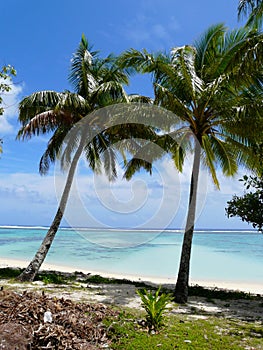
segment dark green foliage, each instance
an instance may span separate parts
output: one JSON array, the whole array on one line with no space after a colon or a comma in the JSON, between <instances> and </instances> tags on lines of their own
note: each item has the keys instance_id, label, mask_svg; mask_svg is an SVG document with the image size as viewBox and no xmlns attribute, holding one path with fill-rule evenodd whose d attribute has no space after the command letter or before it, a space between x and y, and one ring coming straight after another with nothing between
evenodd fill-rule
<instances>
[{"instance_id":1,"label":"dark green foliage","mask_svg":"<svg viewBox=\"0 0 263 350\"><path fill-rule=\"evenodd\" d=\"M116 280L114 280L110 278L103 277L99 275L92 275L86 279L86 282L98 284L105 284L116 283Z\"/></svg>"},{"instance_id":2,"label":"dark green foliage","mask_svg":"<svg viewBox=\"0 0 263 350\"><path fill-rule=\"evenodd\" d=\"M3 101L2 97L1 95L6 92L9 92L11 89L10 81L11 77L16 75L16 71L15 70L12 66L8 65L7 66L3 66L2 70L0 72L0 116L4 113L4 109L1 105ZM3 143L2 139L0 139L0 153L2 153L2 143Z\"/></svg>"},{"instance_id":3,"label":"dark green foliage","mask_svg":"<svg viewBox=\"0 0 263 350\"><path fill-rule=\"evenodd\" d=\"M84 280L88 283L101 284L131 284L138 288L157 289L154 287L152 287L147 284L143 282L137 281L131 281L126 279L122 279L103 277L102 276L95 274L97 275L92 275Z\"/></svg>"},{"instance_id":4,"label":"dark green foliage","mask_svg":"<svg viewBox=\"0 0 263 350\"><path fill-rule=\"evenodd\" d=\"M12 66L9 65L5 66L4 66L0 72L0 80L1 78L0 85L0 104L1 106L2 100L1 94L7 92L8 92L11 90L10 81L11 76L15 76L16 75L16 71L15 70ZM4 109L0 106L0 115L2 115L4 111Z\"/></svg>"},{"instance_id":5,"label":"dark green foliage","mask_svg":"<svg viewBox=\"0 0 263 350\"><path fill-rule=\"evenodd\" d=\"M16 268L7 267L5 268L0 268L0 278L5 279L14 278L16 277L21 273L22 269Z\"/></svg>"},{"instance_id":6,"label":"dark green foliage","mask_svg":"<svg viewBox=\"0 0 263 350\"><path fill-rule=\"evenodd\" d=\"M54 271L42 271L36 275L36 280L41 281L42 281L46 284L50 283L55 284L65 284L74 279L74 275L66 274ZM17 268L7 267L5 268L0 268L0 278L3 279L10 279L18 277L24 269L20 268Z\"/></svg>"},{"instance_id":7,"label":"dark green foliage","mask_svg":"<svg viewBox=\"0 0 263 350\"><path fill-rule=\"evenodd\" d=\"M226 213L228 217L240 217L242 221L244 221L250 224L260 232L263 233L263 177L249 176L245 176L239 180L244 182L245 190L245 195L241 196L234 195L232 200L228 201L227 204ZM252 188L252 191L247 191Z\"/></svg>"},{"instance_id":8,"label":"dark green foliage","mask_svg":"<svg viewBox=\"0 0 263 350\"><path fill-rule=\"evenodd\" d=\"M61 274L54 272L42 272L44 273L40 273L36 276L36 280L38 280L42 281L46 284L56 284L60 285L61 284L65 284L68 282L68 278L67 278Z\"/></svg>"},{"instance_id":9,"label":"dark green foliage","mask_svg":"<svg viewBox=\"0 0 263 350\"><path fill-rule=\"evenodd\" d=\"M203 286L196 285L189 287L189 296L193 296L204 297L211 300L211 299L230 300L236 300L241 299L252 300L258 298L258 297L249 293L244 292L240 291L235 291L220 289L216 287L211 289L202 287ZM259 298L261 298L260 295Z\"/></svg>"},{"instance_id":10,"label":"dark green foliage","mask_svg":"<svg viewBox=\"0 0 263 350\"><path fill-rule=\"evenodd\" d=\"M239 0L238 9L238 16L241 17L241 15L246 15L244 16L248 17L247 25L258 27L260 27L262 23L263 15L263 1L261 0Z\"/></svg>"},{"instance_id":11,"label":"dark green foliage","mask_svg":"<svg viewBox=\"0 0 263 350\"><path fill-rule=\"evenodd\" d=\"M146 317L147 324L149 332L154 331L154 332L158 331L163 324L163 316L164 312L167 308L168 303L171 302L171 296L165 293L161 293L161 287L159 287L157 291L153 292L145 289L141 289L137 290L137 294L141 297L142 305L145 310L147 314Z\"/></svg>"}]
</instances>

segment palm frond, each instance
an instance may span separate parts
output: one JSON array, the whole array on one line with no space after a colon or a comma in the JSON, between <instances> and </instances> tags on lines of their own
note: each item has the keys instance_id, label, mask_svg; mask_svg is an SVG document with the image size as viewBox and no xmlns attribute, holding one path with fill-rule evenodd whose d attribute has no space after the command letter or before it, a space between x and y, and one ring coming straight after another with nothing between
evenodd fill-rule
<instances>
[{"instance_id":1,"label":"palm frond","mask_svg":"<svg viewBox=\"0 0 263 350\"><path fill-rule=\"evenodd\" d=\"M81 149L81 152L85 151L84 150L85 143L88 136L87 133L87 128L85 128L84 123L80 122L75 124L71 127L70 132L68 131L66 127L67 133L66 132L65 135L63 142L61 145L61 150L59 155L60 156L56 158L59 160L62 171L66 171L70 166L77 149ZM61 132L63 132L62 129Z\"/></svg>"},{"instance_id":2,"label":"palm frond","mask_svg":"<svg viewBox=\"0 0 263 350\"><path fill-rule=\"evenodd\" d=\"M192 112L184 102L179 98L181 97L176 95L166 87L161 85L162 84L155 84L156 95L155 98L155 103L162 106L171 111L176 115L182 120L188 121L192 119Z\"/></svg>"},{"instance_id":3,"label":"palm frond","mask_svg":"<svg viewBox=\"0 0 263 350\"><path fill-rule=\"evenodd\" d=\"M253 83L255 78L261 70L263 49L263 37L262 33L244 28L240 28L230 32L225 37L224 51L220 62L219 71L229 74L232 83L234 83L239 89L243 86L247 86Z\"/></svg>"},{"instance_id":4,"label":"palm frond","mask_svg":"<svg viewBox=\"0 0 263 350\"><path fill-rule=\"evenodd\" d=\"M98 56L98 51L92 51L92 47L89 45L87 40L83 34L78 48L71 61L71 66L69 76L68 78L74 89L78 94L85 98L89 95L90 91L93 91L94 87L97 86L97 83L95 74L92 74L92 69L94 70L93 66L97 65L99 61Z\"/></svg>"},{"instance_id":5,"label":"palm frond","mask_svg":"<svg viewBox=\"0 0 263 350\"><path fill-rule=\"evenodd\" d=\"M193 151L193 134L191 130L188 126L183 126L179 128L178 128L174 131L173 131L168 134L171 138L173 141L171 145L170 144L170 149L168 149L172 156L172 158L176 167L178 171L182 172L183 170L184 161L187 153L192 153Z\"/></svg>"},{"instance_id":6,"label":"palm frond","mask_svg":"<svg viewBox=\"0 0 263 350\"><path fill-rule=\"evenodd\" d=\"M46 149L40 160L39 167L39 171L41 175L46 175L48 172L50 167L50 163L55 163L56 160L59 159L61 152L61 148L67 134L68 134L68 130L59 128L55 132L52 136L49 141Z\"/></svg>"},{"instance_id":7,"label":"palm frond","mask_svg":"<svg viewBox=\"0 0 263 350\"><path fill-rule=\"evenodd\" d=\"M123 87L119 82L115 81L109 81L105 82L102 82L97 88L92 97L92 101L93 99L95 105L95 100L98 107L102 107L119 102L128 102L128 96L125 91Z\"/></svg>"},{"instance_id":8,"label":"palm frond","mask_svg":"<svg viewBox=\"0 0 263 350\"><path fill-rule=\"evenodd\" d=\"M171 150L172 158L174 162L176 169L180 172L184 171L183 170L183 168L185 157L185 151L181 145L176 145L176 147L173 147Z\"/></svg>"},{"instance_id":9,"label":"palm frond","mask_svg":"<svg viewBox=\"0 0 263 350\"><path fill-rule=\"evenodd\" d=\"M30 122L21 128L18 132L17 139L23 138L22 139L33 137L32 136L32 135L36 135L43 134L56 130L61 123L61 119L62 115L61 114L57 115L52 109L51 111L43 112L34 116L30 121Z\"/></svg>"},{"instance_id":10,"label":"palm frond","mask_svg":"<svg viewBox=\"0 0 263 350\"><path fill-rule=\"evenodd\" d=\"M128 97L128 101L132 103L141 103L148 104L152 105L153 103L153 99L149 97L137 94L130 94L126 97Z\"/></svg>"},{"instance_id":11,"label":"palm frond","mask_svg":"<svg viewBox=\"0 0 263 350\"><path fill-rule=\"evenodd\" d=\"M225 24L218 24L209 27L202 35L198 40L194 41L193 45L196 49L196 62L195 60L197 74L203 79L207 81L211 81L214 77L215 66L219 57L218 52L219 47L222 46L223 37L226 30Z\"/></svg>"},{"instance_id":12,"label":"palm frond","mask_svg":"<svg viewBox=\"0 0 263 350\"><path fill-rule=\"evenodd\" d=\"M241 99L244 104L237 108L232 108L232 115L228 118L226 118L222 126L225 134L241 143L245 145L250 145L254 143L258 143L262 141L263 130L262 115L262 100L258 105L251 101L249 105L250 99Z\"/></svg>"},{"instance_id":13,"label":"palm frond","mask_svg":"<svg viewBox=\"0 0 263 350\"><path fill-rule=\"evenodd\" d=\"M64 94L53 91L41 91L32 94L26 97L20 102L19 107L19 120L23 126L27 124L34 116L45 111L53 110L62 98Z\"/></svg>"},{"instance_id":14,"label":"palm frond","mask_svg":"<svg viewBox=\"0 0 263 350\"><path fill-rule=\"evenodd\" d=\"M84 149L85 157L87 162L90 169L97 174L100 174L101 172L101 164L100 151L99 153L94 140L93 140L87 144Z\"/></svg>"},{"instance_id":15,"label":"palm frond","mask_svg":"<svg viewBox=\"0 0 263 350\"><path fill-rule=\"evenodd\" d=\"M242 167L252 171L256 173L260 173L262 171L261 156L260 158L254 149L253 144L245 144L236 139L232 138L230 138L226 141L232 146L230 146L233 150L235 153L236 157L236 161L238 165L242 165Z\"/></svg>"},{"instance_id":16,"label":"palm frond","mask_svg":"<svg viewBox=\"0 0 263 350\"><path fill-rule=\"evenodd\" d=\"M239 1L238 10L238 17L240 20L242 16L248 17L247 26L251 26L255 27L260 28L262 24L263 10L263 4L262 0L241 0Z\"/></svg>"},{"instance_id":17,"label":"palm frond","mask_svg":"<svg viewBox=\"0 0 263 350\"><path fill-rule=\"evenodd\" d=\"M255 9L255 7L259 5L262 1L260 0L239 0L238 9L238 13L239 19L241 15L245 15L246 16Z\"/></svg>"},{"instance_id":18,"label":"palm frond","mask_svg":"<svg viewBox=\"0 0 263 350\"><path fill-rule=\"evenodd\" d=\"M196 51L194 47L188 46L177 48L172 49L171 56L172 54L171 63L174 69L174 77L175 77L178 90L183 91L185 96L186 96L186 100L195 100L196 96L202 92L203 88L203 82L197 74L195 67L195 63Z\"/></svg>"},{"instance_id":19,"label":"palm frond","mask_svg":"<svg viewBox=\"0 0 263 350\"><path fill-rule=\"evenodd\" d=\"M113 148L109 147L107 147L103 153L102 158L102 160L105 172L109 180L109 181L113 181L117 178L116 161L116 153Z\"/></svg>"},{"instance_id":20,"label":"palm frond","mask_svg":"<svg viewBox=\"0 0 263 350\"><path fill-rule=\"evenodd\" d=\"M40 91L42 92L35 93L22 100L20 104L20 114L19 116L22 126L18 133L17 138L20 139L29 138L35 135L43 134L54 131L58 128L67 126L68 130L70 129L72 125L86 115L90 108L85 99L78 95L67 92L63 93L59 93L52 91ZM41 110L43 112L36 113Z\"/></svg>"},{"instance_id":21,"label":"palm frond","mask_svg":"<svg viewBox=\"0 0 263 350\"><path fill-rule=\"evenodd\" d=\"M122 68L122 69L126 69L129 74L132 74L138 72L144 72L144 73L153 71L155 64L154 56L146 51L146 50L141 51L133 49L130 49L121 54L117 62L118 62L118 66Z\"/></svg>"},{"instance_id":22,"label":"palm frond","mask_svg":"<svg viewBox=\"0 0 263 350\"><path fill-rule=\"evenodd\" d=\"M159 81L165 73L165 71L168 67L167 64L170 60L169 56L163 53L159 53L153 54L150 53L146 50L139 51L134 49L130 49L121 54L117 61L118 66L123 69L127 72L127 74L131 75L135 73L152 73L153 81L155 82Z\"/></svg>"},{"instance_id":23,"label":"palm frond","mask_svg":"<svg viewBox=\"0 0 263 350\"><path fill-rule=\"evenodd\" d=\"M90 110L91 108L87 100L81 96L75 93L72 93L67 91L62 94L60 99L54 109L56 111L64 110L65 111L69 111L74 115L75 115L79 114L83 116L87 114Z\"/></svg>"},{"instance_id":24,"label":"palm frond","mask_svg":"<svg viewBox=\"0 0 263 350\"><path fill-rule=\"evenodd\" d=\"M125 171L123 176L126 180L130 180L135 173L139 171L143 168L145 171L150 173L151 176L152 172L152 163L147 161L147 160L142 159L132 158L127 164L125 167Z\"/></svg>"},{"instance_id":25,"label":"palm frond","mask_svg":"<svg viewBox=\"0 0 263 350\"><path fill-rule=\"evenodd\" d=\"M251 26L255 28L259 28L262 26L263 18L263 3L262 1L258 1L258 4L251 13L249 17L247 22L247 26Z\"/></svg>"},{"instance_id":26,"label":"palm frond","mask_svg":"<svg viewBox=\"0 0 263 350\"><path fill-rule=\"evenodd\" d=\"M218 188L220 187L218 179L216 175L215 160L215 155L211 146L211 144L208 136L207 135L203 135L202 138L202 146L203 150L204 150L203 161L205 164L209 169L211 176L216 187Z\"/></svg>"},{"instance_id":27,"label":"palm frond","mask_svg":"<svg viewBox=\"0 0 263 350\"><path fill-rule=\"evenodd\" d=\"M113 81L117 82L124 85L128 85L129 83L129 79L126 73L118 66L117 62L118 58L112 55L110 55L103 60L102 59L102 64L100 69L99 72L101 77L100 81L108 82Z\"/></svg>"},{"instance_id":28,"label":"palm frond","mask_svg":"<svg viewBox=\"0 0 263 350\"><path fill-rule=\"evenodd\" d=\"M217 162L222 170L224 175L228 176L232 176L237 173L238 167L236 159L236 155L232 146L230 143L225 141L221 140L213 135L211 135L210 140L212 147L214 153L216 158Z\"/></svg>"}]
</instances>

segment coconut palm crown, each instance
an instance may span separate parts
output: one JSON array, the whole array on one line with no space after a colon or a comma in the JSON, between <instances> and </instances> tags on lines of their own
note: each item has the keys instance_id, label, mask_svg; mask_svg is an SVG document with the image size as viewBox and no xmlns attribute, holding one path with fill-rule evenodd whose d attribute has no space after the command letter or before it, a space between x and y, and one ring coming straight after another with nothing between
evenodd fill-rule
<instances>
[{"instance_id":1,"label":"coconut palm crown","mask_svg":"<svg viewBox=\"0 0 263 350\"><path fill-rule=\"evenodd\" d=\"M116 102L125 102L129 100L123 88L123 84L128 84L128 78L122 71L118 69L115 63L115 57L111 55L104 59L100 58L98 52L92 51L92 47L88 43L84 35L83 35L78 49L72 59L69 77L69 81L74 88L74 92L66 91L62 92L50 91L42 91L34 93L22 100L19 107L19 120L22 126L18 134L19 139L31 138L34 135L53 133L49 141L47 148L42 157L40 162L39 169L41 174L47 173L50 163L55 161L58 152L65 137L74 124L75 124L94 110Z\"/></svg>"}]
</instances>

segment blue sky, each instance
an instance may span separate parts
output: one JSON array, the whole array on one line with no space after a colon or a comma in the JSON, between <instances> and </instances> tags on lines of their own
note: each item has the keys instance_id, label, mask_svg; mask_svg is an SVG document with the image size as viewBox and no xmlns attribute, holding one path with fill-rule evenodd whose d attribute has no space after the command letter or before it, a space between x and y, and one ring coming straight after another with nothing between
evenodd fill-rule
<instances>
[{"instance_id":1,"label":"blue sky","mask_svg":"<svg viewBox=\"0 0 263 350\"><path fill-rule=\"evenodd\" d=\"M70 88L67 78L71 57L79 43L83 32L91 44L105 56L112 52L117 54L131 47L138 49L146 48L150 51L167 50L173 47L192 43L211 24L223 22L231 28L241 25L237 20L237 1L225 0L205 0L181 2L174 0L109 1L65 0L47 0L40 2L29 0L10 0L2 3L0 29L1 36L0 65L9 64L15 66L17 73L12 92L4 97L6 110L0 121L0 135L4 140L4 151L0 160L0 198L1 202L0 225L48 225L51 221L57 205L53 169L45 178L38 175L38 162L48 139L41 136L26 142L15 141L15 137L19 128L17 104L25 96L40 90L53 90L62 91ZM114 184L109 184L103 176L95 177L87 171L77 176L79 193L82 209L78 208L73 195L70 201L64 225L75 224L82 226L139 227L183 227L187 204L190 164L186 164L184 173L179 177L170 160L164 159L158 163L153 178L141 173L130 183L119 180ZM196 226L200 228L249 228L237 219L226 219L224 211L227 202L234 193L242 193L242 187L237 180L242 174L231 180L220 177L221 183L221 192L216 191L204 172L202 172L198 216ZM152 95L151 85L147 78L134 77L126 91L137 92L146 95Z\"/></svg>"}]
</instances>

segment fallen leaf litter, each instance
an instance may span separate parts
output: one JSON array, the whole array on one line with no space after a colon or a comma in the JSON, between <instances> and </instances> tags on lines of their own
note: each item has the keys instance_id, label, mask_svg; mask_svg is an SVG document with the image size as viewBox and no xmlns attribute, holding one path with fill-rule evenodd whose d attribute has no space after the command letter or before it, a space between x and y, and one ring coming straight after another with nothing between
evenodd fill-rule
<instances>
[{"instance_id":1,"label":"fallen leaf litter","mask_svg":"<svg viewBox=\"0 0 263 350\"><path fill-rule=\"evenodd\" d=\"M0 349L7 350L39 350L43 349L50 350L71 349L73 350L110 348L110 341L107 336L107 330L102 321L108 317L117 317L118 313L102 304L76 303L68 299L52 297L47 296L45 293L38 293L25 291L21 294L11 291L2 290L0 293Z\"/></svg>"}]
</instances>

